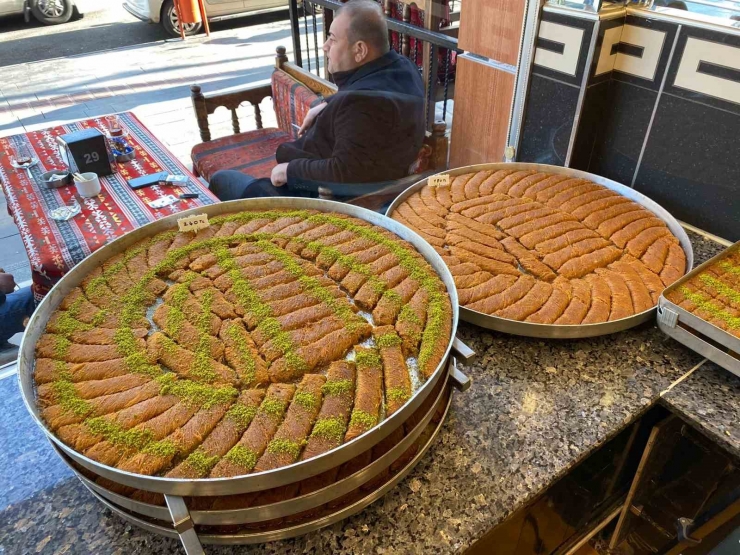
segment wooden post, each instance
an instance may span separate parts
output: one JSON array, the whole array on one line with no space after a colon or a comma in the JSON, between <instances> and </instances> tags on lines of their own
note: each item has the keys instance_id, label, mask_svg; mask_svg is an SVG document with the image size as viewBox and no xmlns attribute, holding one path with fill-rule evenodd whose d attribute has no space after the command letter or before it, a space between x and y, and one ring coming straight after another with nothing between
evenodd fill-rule
<instances>
[{"instance_id":1,"label":"wooden post","mask_svg":"<svg viewBox=\"0 0 740 555\"><path fill-rule=\"evenodd\" d=\"M201 139L204 142L210 141L211 137L208 120L208 111L205 104L206 100L199 85L194 84L190 86L191 92L191 98L196 117Z\"/></svg>"},{"instance_id":2,"label":"wooden post","mask_svg":"<svg viewBox=\"0 0 740 555\"><path fill-rule=\"evenodd\" d=\"M208 19L204 0L198 0L199 6L200 11L204 27L205 32L207 36L210 36L210 31Z\"/></svg>"},{"instance_id":3,"label":"wooden post","mask_svg":"<svg viewBox=\"0 0 740 555\"><path fill-rule=\"evenodd\" d=\"M180 16L181 11L179 3L179 0L175 0L174 3L174 9L178 17L178 21L181 37L183 41L186 39L182 18Z\"/></svg>"},{"instance_id":4,"label":"wooden post","mask_svg":"<svg viewBox=\"0 0 740 555\"><path fill-rule=\"evenodd\" d=\"M283 46L278 46L276 49L276 54L275 67L280 70L285 62L286 63L288 60L286 53L286 48Z\"/></svg>"}]
</instances>

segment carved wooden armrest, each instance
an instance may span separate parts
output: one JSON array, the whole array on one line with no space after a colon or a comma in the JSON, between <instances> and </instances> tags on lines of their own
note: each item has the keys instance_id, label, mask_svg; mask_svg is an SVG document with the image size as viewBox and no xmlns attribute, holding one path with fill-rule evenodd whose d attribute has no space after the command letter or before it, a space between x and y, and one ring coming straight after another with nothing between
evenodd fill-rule
<instances>
[{"instance_id":1,"label":"carved wooden armrest","mask_svg":"<svg viewBox=\"0 0 740 555\"><path fill-rule=\"evenodd\" d=\"M211 136L208 121L208 115L212 114L219 107L224 106L232 112L232 127L235 134L240 133L240 128L236 109L244 102L249 102L254 108L257 129L262 129L262 119L259 105L263 99L272 96L272 89L270 84L252 86L226 93L219 93L203 94L200 85L195 84L191 87L191 97L202 141L211 141Z\"/></svg>"}]
</instances>

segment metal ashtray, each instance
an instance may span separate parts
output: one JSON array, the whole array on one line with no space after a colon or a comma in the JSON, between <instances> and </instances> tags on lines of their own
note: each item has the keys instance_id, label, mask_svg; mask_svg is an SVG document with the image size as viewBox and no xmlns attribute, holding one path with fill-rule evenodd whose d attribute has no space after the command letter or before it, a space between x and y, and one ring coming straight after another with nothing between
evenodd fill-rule
<instances>
[{"instance_id":1,"label":"metal ashtray","mask_svg":"<svg viewBox=\"0 0 740 555\"><path fill-rule=\"evenodd\" d=\"M132 160L137 156L134 148L128 144L123 136L115 136L109 138L110 146L116 162L120 163L124 163Z\"/></svg>"},{"instance_id":2,"label":"metal ashtray","mask_svg":"<svg viewBox=\"0 0 740 555\"><path fill-rule=\"evenodd\" d=\"M41 177L45 184L49 188L56 188L72 184L73 182L73 177L68 171L62 170L54 170L43 173Z\"/></svg>"}]
</instances>

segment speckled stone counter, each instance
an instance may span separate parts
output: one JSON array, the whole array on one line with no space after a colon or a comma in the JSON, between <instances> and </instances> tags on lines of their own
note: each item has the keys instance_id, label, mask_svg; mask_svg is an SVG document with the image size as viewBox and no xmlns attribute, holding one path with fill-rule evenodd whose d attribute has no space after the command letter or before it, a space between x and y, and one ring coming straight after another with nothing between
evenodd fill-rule
<instances>
[{"instance_id":1,"label":"speckled stone counter","mask_svg":"<svg viewBox=\"0 0 740 555\"><path fill-rule=\"evenodd\" d=\"M458 335L479 354L476 362L462 368L474 381L466 393L455 393L450 414L434 445L416 469L387 495L354 517L325 529L291 540L258 546L208 547L207 553L324 554L364 554L451 553L463 551L504 518L528 502L660 400L711 435L724 435L728 447L738 446L737 403L740 384L705 364L661 400L660 395L703 359L661 333L651 322L625 332L601 338L565 341L518 338L461 324ZM0 381L3 416L0 422L0 554L31 553L97 553L179 553L179 543L138 530L117 518L95 500L53 453L23 407L14 378ZM716 245L694 237L698 263L715 253ZM724 401L713 394L715 385L724 391Z\"/></svg>"},{"instance_id":2,"label":"speckled stone counter","mask_svg":"<svg viewBox=\"0 0 740 555\"><path fill-rule=\"evenodd\" d=\"M687 378L662 397L661 402L667 407L728 451L740 458L740 378L711 362L706 362Z\"/></svg>"}]
</instances>

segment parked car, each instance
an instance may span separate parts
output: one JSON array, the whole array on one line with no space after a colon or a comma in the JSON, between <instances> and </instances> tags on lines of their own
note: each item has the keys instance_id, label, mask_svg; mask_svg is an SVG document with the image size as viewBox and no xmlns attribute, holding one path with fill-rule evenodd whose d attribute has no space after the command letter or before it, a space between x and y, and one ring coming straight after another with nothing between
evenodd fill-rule
<instances>
[{"instance_id":1,"label":"parked car","mask_svg":"<svg viewBox=\"0 0 740 555\"><path fill-rule=\"evenodd\" d=\"M94 0L0 0L0 16L24 14L27 22L33 17L42 23L48 25L66 23L75 15L79 15L101 8L100 4Z\"/></svg>"},{"instance_id":2,"label":"parked car","mask_svg":"<svg viewBox=\"0 0 740 555\"><path fill-rule=\"evenodd\" d=\"M171 36L180 36L179 23L173 0L126 0L122 5L130 14L144 21L152 23L160 23ZM250 13L271 11L287 7L287 0L204 0L209 22L238 17ZM202 23L184 25L184 29L187 36L196 34L201 31Z\"/></svg>"}]
</instances>

